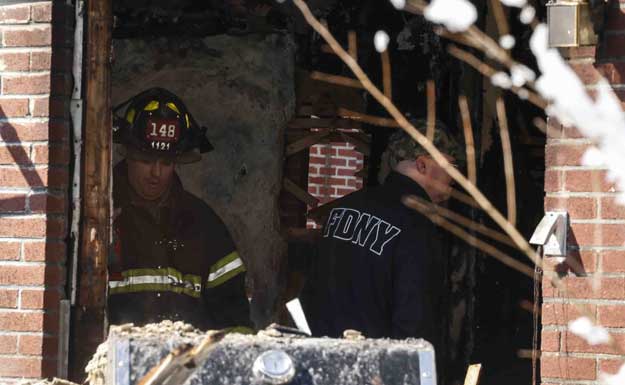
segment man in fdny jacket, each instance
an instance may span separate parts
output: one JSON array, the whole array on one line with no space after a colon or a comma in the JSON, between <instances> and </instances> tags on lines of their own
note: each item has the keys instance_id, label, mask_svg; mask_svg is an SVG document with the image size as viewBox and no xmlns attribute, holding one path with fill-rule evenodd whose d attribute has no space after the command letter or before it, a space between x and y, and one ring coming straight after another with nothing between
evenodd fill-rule
<instances>
[{"instance_id":1,"label":"man in fdny jacket","mask_svg":"<svg viewBox=\"0 0 625 385\"><path fill-rule=\"evenodd\" d=\"M424 338L437 346L443 325L440 298L445 295L443 261L438 240L438 231L428 218L402 204L402 196L415 195L438 204L450 198L452 179L404 130L399 130L390 137L388 146L382 158L382 173L388 169L383 185L362 190L344 197L330 213L323 229L323 235L318 246L318 253L302 295L302 302L313 336L341 337L345 329L356 329L369 338L387 337L401 339L409 337ZM446 128L437 121L434 143L453 165L462 156L461 149L446 132ZM414 126L425 132L426 121L418 120Z\"/></svg>"}]
</instances>

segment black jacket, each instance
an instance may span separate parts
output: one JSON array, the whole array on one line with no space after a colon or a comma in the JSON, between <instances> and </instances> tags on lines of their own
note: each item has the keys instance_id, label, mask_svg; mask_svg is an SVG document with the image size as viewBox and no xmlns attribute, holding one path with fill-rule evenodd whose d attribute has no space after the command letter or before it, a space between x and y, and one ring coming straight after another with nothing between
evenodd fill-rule
<instances>
[{"instance_id":1,"label":"black jacket","mask_svg":"<svg viewBox=\"0 0 625 385\"><path fill-rule=\"evenodd\" d=\"M201 329L218 329L230 327L250 326L248 301L245 294L244 281L245 269L227 229L221 220L206 203L184 190L177 176L167 198L160 202L147 204L138 198L128 183L126 163L122 162L114 168L114 203L116 210L122 210L114 222L113 246L109 264L109 293L108 310L110 323L117 324L132 322L138 325L169 319L188 322Z\"/></svg>"},{"instance_id":2,"label":"black jacket","mask_svg":"<svg viewBox=\"0 0 625 385\"><path fill-rule=\"evenodd\" d=\"M398 173L391 173L383 186L367 188L343 198L340 205L332 210L324 227L316 259L302 295L303 307L314 335L340 337L345 329L355 329L372 338L386 337L395 338L417 337L425 338L437 346L442 325L440 300L444 282L442 258L438 237L430 220L405 206L400 201L403 196L412 194L427 199L425 191L411 179Z\"/></svg>"}]
</instances>

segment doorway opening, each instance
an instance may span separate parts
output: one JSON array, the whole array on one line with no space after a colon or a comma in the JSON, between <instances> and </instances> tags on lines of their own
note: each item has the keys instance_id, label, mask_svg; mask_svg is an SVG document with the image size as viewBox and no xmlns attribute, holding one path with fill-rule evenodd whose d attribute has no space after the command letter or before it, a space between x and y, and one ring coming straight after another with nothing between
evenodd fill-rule
<instances>
[{"instance_id":1,"label":"doorway opening","mask_svg":"<svg viewBox=\"0 0 625 385\"><path fill-rule=\"evenodd\" d=\"M113 32L112 106L152 86L165 87L179 96L202 125L208 127L207 136L216 148L198 163L176 168L184 187L210 205L225 222L248 269L248 294L252 299L252 319L258 328L276 320L288 322L283 311L284 301L296 295L305 280L308 256L305 250L314 240L333 201L353 191L378 184L380 158L393 127L374 126L348 118L356 113L387 118L385 111L360 88L327 83L322 74L353 78L346 67L305 23L291 4L260 0L213 2L189 0L174 3L158 0L127 2L112 0L115 23ZM354 38L358 61L376 84L383 86L381 58L373 45L373 35L383 29L393 38L389 46L393 102L409 117L426 117L428 81L434 85L437 116L461 143L464 139L457 98L462 95L468 97L478 157L478 185L503 213L506 205L501 148L493 102L498 95L481 75L447 55L448 42L434 33L432 25L419 16L397 12L388 1L318 1L315 8L344 47ZM504 380L525 383L531 376L531 362L524 353L532 348L533 315L525 309L534 301L534 283L445 233L447 248L448 311L446 355L452 379L461 379L469 362L483 362L485 369L484 385ZM518 226L526 237L543 213L544 138L531 122L540 113L511 98L507 103L517 184ZM451 201L449 208L481 223L492 225L481 211L460 202ZM479 14L489 15L489 5L481 2ZM516 49L521 56L527 42L519 41ZM478 22L488 30L490 15ZM114 163L121 159L120 152L114 152Z\"/></svg>"}]
</instances>

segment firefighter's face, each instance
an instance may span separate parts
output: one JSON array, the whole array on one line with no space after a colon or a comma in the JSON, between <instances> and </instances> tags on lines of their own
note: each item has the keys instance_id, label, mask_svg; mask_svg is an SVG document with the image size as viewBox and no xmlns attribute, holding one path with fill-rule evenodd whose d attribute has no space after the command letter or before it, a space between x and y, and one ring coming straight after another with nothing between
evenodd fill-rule
<instances>
[{"instance_id":1,"label":"firefighter's face","mask_svg":"<svg viewBox=\"0 0 625 385\"><path fill-rule=\"evenodd\" d=\"M416 161L418 170L424 177L425 182L423 186L433 203L440 203L446 201L450 198L452 190L453 180L449 174L433 159L429 156L420 156ZM443 154L451 164L455 166L455 159L449 155Z\"/></svg>"},{"instance_id":2,"label":"firefighter's face","mask_svg":"<svg viewBox=\"0 0 625 385\"><path fill-rule=\"evenodd\" d=\"M129 183L137 194L142 198L146 200L156 200L162 197L172 184L175 164L172 160L160 158L144 159L139 160L133 159L127 159Z\"/></svg>"}]
</instances>

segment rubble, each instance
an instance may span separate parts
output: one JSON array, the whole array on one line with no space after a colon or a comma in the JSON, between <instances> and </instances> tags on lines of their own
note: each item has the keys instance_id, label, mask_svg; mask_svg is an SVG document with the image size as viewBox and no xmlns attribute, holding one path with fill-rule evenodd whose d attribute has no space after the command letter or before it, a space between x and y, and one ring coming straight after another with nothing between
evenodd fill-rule
<instances>
[{"instance_id":1,"label":"rubble","mask_svg":"<svg viewBox=\"0 0 625 385\"><path fill-rule=\"evenodd\" d=\"M198 370L189 379L188 384L214 384L245 385L255 383L252 366L260 354L269 350L280 350L292 357L296 371L293 383L330 384L346 385L366 383L377 377L385 384L426 384L420 376L433 376L433 367L423 363L428 359L433 363L433 349L427 341L412 339L405 340L369 339L357 335L355 331L347 332L351 339L309 338L280 331L265 330L256 335L229 334L213 347L206 362L198 362ZM88 366L90 385L97 385L106 383L120 385L136 383L173 350L187 350L191 346L197 346L207 335L181 322L165 321L159 324L151 324L141 328L130 325L112 327L108 340L102 345Z\"/></svg>"},{"instance_id":2,"label":"rubble","mask_svg":"<svg viewBox=\"0 0 625 385\"><path fill-rule=\"evenodd\" d=\"M20 381L15 384L19 385L79 385L75 383L64 379L54 378L52 379L36 379L38 380L30 379L25 379Z\"/></svg>"}]
</instances>

